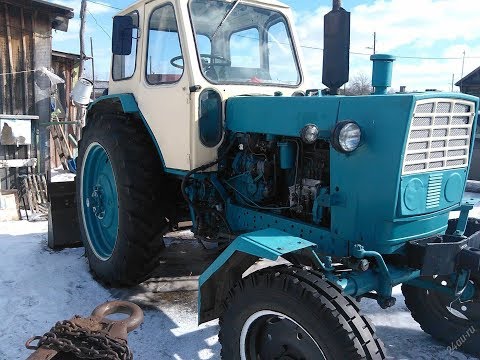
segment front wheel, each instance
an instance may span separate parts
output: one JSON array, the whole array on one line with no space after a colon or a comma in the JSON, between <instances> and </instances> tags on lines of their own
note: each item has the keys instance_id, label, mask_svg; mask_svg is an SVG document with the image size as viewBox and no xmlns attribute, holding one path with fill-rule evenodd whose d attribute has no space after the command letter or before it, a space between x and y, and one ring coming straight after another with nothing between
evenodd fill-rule
<instances>
[{"instance_id":1,"label":"front wheel","mask_svg":"<svg viewBox=\"0 0 480 360\"><path fill-rule=\"evenodd\" d=\"M259 360L282 359L300 360L317 359L333 360L340 359L385 359L385 352L382 342L376 337L374 327L360 312L354 300L343 296L335 286L324 280L320 274L294 267L281 266L260 271L252 274L241 281L231 290L225 304L226 310L220 320L220 332L219 336L222 347L221 358L227 360Z\"/></svg>"},{"instance_id":2,"label":"front wheel","mask_svg":"<svg viewBox=\"0 0 480 360\"><path fill-rule=\"evenodd\" d=\"M464 303L459 299L441 293L404 284L402 287L406 305L411 312L412 317L418 322L423 330L435 338L445 343L449 348L449 350L457 350L480 356L480 279L473 277L470 281L472 282L475 293L472 299ZM431 281L443 286L453 286L450 277L434 277Z\"/></svg>"}]
</instances>

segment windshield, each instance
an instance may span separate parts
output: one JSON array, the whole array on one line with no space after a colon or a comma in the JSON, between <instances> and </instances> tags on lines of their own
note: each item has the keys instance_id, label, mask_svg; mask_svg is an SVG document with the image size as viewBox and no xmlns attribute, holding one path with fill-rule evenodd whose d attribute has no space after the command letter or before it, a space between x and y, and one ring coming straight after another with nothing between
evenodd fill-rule
<instances>
[{"instance_id":1,"label":"windshield","mask_svg":"<svg viewBox=\"0 0 480 360\"><path fill-rule=\"evenodd\" d=\"M256 7L240 1L227 2L222 0L190 0L190 11L195 34L197 47L203 74L210 82L220 84L244 84L292 86L299 85L301 79L296 56L287 21L281 13L273 10Z\"/></svg>"}]
</instances>

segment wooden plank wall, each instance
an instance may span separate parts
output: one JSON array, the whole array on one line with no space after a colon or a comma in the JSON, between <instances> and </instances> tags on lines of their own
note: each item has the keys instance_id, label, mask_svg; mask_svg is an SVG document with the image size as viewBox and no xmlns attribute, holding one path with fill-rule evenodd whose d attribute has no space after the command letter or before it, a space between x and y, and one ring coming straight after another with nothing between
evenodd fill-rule
<instances>
[{"instance_id":1,"label":"wooden plank wall","mask_svg":"<svg viewBox=\"0 0 480 360\"><path fill-rule=\"evenodd\" d=\"M21 1L17 5L0 1L0 113L11 115L34 115L36 111L35 107L34 84L34 73L30 70L34 70L34 45L35 41L34 22L35 15L34 10L23 6ZM37 146L0 146L0 160L25 159L36 156ZM5 190L19 187L18 175L26 173L27 169L11 169L0 169L0 188ZM32 140L35 144L37 121L33 121Z\"/></svg>"}]
</instances>

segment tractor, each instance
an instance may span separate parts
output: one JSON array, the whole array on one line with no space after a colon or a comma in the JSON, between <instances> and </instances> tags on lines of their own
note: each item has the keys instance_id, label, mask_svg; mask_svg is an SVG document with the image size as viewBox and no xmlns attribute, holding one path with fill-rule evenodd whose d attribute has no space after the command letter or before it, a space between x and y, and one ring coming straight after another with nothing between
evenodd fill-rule
<instances>
[{"instance_id":1,"label":"tractor","mask_svg":"<svg viewBox=\"0 0 480 360\"><path fill-rule=\"evenodd\" d=\"M111 78L108 93L90 104L77 159L76 195L80 230L91 270L98 280L110 286L130 286L144 281L158 264L165 249L163 236L188 220L197 239L216 248L218 255L199 278L198 323L219 319L222 359L384 359L388 355L372 324L360 311L357 302L364 298L375 299L384 310L396 304L391 289L401 283L407 306L424 331L447 344L463 339L462 351L480 355L480 330L480 308L480 228L468 215L474 204L463 197L469 170L479 107L479 98L457 93L389 94L394 57L382 54L372 55L374 93L368 96L340 96L340 89L349 79L350 13L336 0L324 23L323 90L306 88L307 77L289 7L275 0L140 0L120 13L113 21ZM277 261L274 265L251 272L247 271L261 259ZM449 222L450 212L459 211L459 218Z\"/></svg>"}]
</instances>

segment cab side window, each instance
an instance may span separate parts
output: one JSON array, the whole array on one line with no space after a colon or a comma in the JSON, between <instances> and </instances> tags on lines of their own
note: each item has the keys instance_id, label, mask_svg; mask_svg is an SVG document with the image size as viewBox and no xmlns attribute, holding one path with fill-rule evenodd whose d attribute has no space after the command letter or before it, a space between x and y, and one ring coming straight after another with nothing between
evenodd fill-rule
<instances>
[{"instance_id":1,"label":"cab side window","mask_svg":"<svg viewBox=\"0 0 480 360\"><path fill-rule=\"evenodd\" d=\"M153 11L149 21L149 28L147 52L147 61L146 78L148 83L153 85L173 83L179 81L183 74L183 68L184 64L174 9L172 5L168 4Z\"/></svg>"},{"instance_id":2,"label":"cab side window","mask_svg":"<svg viewBox=\"0 0 480 360\"><path fill-rule=\"evenodd\" d=\"M130 55L114 55L113 57L112 76L114 81L129 79L134 75L136 68L137 49L139 30L138 32L139 24L139 15L137 11L135 11L127 15L132 17L134 26L133 33L132 47Z\"/></svg>"}]
</instances>

